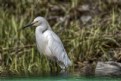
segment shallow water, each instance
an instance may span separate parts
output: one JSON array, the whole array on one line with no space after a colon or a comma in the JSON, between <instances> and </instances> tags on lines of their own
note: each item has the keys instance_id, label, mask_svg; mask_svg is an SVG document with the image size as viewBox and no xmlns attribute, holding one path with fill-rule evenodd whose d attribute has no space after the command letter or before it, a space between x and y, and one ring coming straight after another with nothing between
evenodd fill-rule
<instances>
[{"instance_id":1,"label":"shallow water","mask_svg":"<svg viewBox=\"0 0 121 81\"><path fill-rule=\"evenodd\" d=\"M53 75L55 76L44 76L32 77L28 76L30 77L2 77L1 76L0 81L121 81L121 77L101 77L97 76L99 77L93 76L59 76Z\"/></svg>"}]
</instances>

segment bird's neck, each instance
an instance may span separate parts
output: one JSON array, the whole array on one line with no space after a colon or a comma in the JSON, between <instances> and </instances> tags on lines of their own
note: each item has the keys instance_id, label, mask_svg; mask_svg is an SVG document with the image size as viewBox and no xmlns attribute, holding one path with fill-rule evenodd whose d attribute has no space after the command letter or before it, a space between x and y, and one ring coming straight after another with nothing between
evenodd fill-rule
<instances>
[{"instance_id":1,"label":"bird's neck","mask_svg":"<svg viewBox=\"0 0 121 81\"><path fill-rule=\"evenodd\" d=\"M36 29L36 31L38 31L42 33L43 33L48 30L52 30L51 29L49 25L40 25L42 26L38 26Z\"/></svg>"},{"instance_id":2,"label":"bird's neck","mask_svg":"<svg viewBox=\"0 0 121 81\"><path fill-rule=\"evenodd\" d=\"M41 32L43 33L48 30L47 26L46 28L44 28Z\"/></svg>"}]
</instances>

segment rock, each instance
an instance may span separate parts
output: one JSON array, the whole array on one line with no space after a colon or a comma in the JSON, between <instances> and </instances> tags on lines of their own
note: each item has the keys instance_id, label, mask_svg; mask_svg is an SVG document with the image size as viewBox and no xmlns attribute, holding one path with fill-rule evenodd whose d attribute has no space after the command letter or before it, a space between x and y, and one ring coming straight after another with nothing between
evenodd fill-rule
<instances>
[{"instance_id":1,"label":"rock","mask_svg":"<svg viewBox=\"0 0 121 81\"><path fill-rule=\"evenodd\" d=\"M89 15L85 16L82 16L81 19L82 23L83 21L83 24L85 24L91 20L93 18Z\"/></svg>"},{"instance_id":2,"label":"rock","mask_svg":"<svg viewBox=\"0 0 121 81\"><path fill-rule=\"evenodd\" d=\"M111 76L112 75L116 75L117 76L121 75L121 63L116 62L112 61L107 61L109 62L98 62L95 70L95 75L103 76L110 75Z\"/></svg>"},{"instance_id":3,"label":"rock","mask_svg":"<svg viewBox=\"0 0 121 81\"><path fill-rule=\"evenodd\" d=\"M90 6L87 4L83 4L85 5L80 6L78 10L82 12L86 11L90 11Z\"/></svg>"}]
</instances>

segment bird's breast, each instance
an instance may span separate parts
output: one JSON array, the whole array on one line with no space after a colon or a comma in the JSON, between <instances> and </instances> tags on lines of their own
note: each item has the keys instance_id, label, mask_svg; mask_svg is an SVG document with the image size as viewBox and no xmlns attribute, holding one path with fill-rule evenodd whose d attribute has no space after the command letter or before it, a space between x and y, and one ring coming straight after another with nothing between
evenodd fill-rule
<instances>
[{"instance_id":1,"label":"bird's breast","mask_svg":"<svg viewBox=\"0 0 121 81\"><path fill-rule=\"evenodd\" d=\"M39 51L39 52L44 54L46 46L46 44L47 44L44 36L43 33L37 30L36 31L35 33L36 37L36 41L37 47Z\"/></svg>"}]
</instances>

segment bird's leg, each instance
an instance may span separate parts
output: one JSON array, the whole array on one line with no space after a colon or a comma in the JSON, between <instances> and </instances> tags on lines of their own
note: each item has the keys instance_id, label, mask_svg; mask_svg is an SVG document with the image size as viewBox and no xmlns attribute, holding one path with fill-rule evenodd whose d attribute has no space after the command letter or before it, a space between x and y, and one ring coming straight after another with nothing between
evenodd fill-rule
<instances>
[{"instance_id":1,"label":"bird's leg","mask_svg":"<svg viewBox=\"0 0 121 81\"><path fill-rule=\"evenodd\" d=\"M52 61L50 59L49 62L50 71L52 74L53 69L52 66L53 68Z\"/></svg>"},{"instance_id":2,"label":"bird's leg","mask_svg":"<svg viewBox=\"0 0 121 81\"><path fill-rule=\"evenodd\" d=\"M66 72L66 69L61 69L60 73L62 73Z\"/></svg>"},{"instance_id":3,"label":"bird's leg","mask_svg":"<svg viewBox=\"0 0 121 81\"><path fill-rule=\"evenodd\" d=\"M56 67L56 71L58 71L58 65L56 61L55 65Z\"/></svg>"},{"instance_id":4,"label":"bird's leg","mask_svg":"<svg viewBox=\"0 0 121 81\"><path fill-rule=\"evenodd\" d=\"M52 61L53 60L49 60L49 65L51 74L52 73L57 73L58 71L58 64L57 63Z\"/></svg>"},{"instance_id":5,"label":"bird's leg","mask_svg":"<svg viewBox=\"0 0 121 81\"><path fill-rule=\"evenodd\" d=\"M54 65L54 73L58 73L58 66L57 62L54 62L53 67Z\"/></svg>"}]
</instances>

